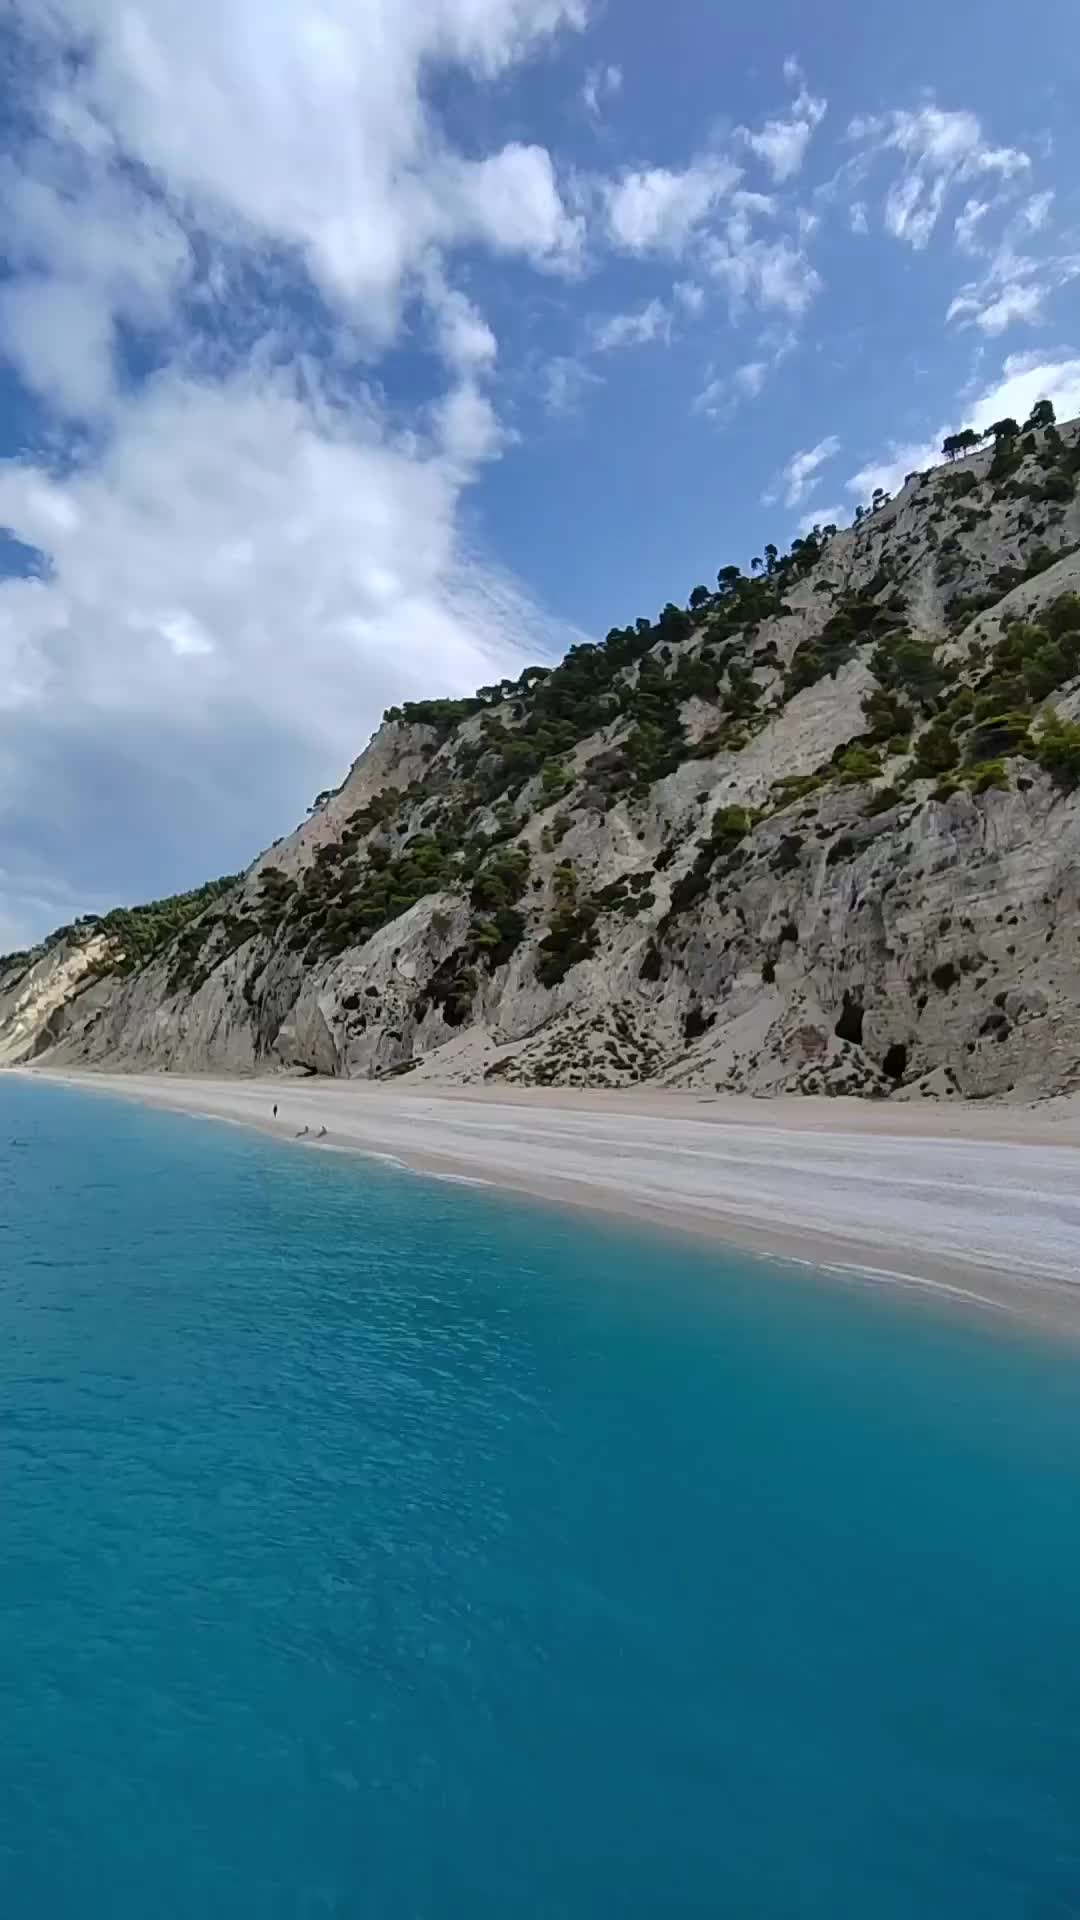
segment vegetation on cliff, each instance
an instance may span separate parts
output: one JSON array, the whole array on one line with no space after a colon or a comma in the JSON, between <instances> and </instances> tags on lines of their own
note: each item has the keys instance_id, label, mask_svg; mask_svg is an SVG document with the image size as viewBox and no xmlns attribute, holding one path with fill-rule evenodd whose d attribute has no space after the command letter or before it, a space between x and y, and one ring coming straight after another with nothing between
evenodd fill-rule
<instances>
[{"instance_id":1,"label":"vegetation on cliff","mask_svg":"<svg viewBox=\"0 0 1080 1920\"><path fill-rule=\"evenodd\" d=\"M97 936L109 941L108 953L100 964L100 970L128 974L145 965L213 904L232 892L240 876L228 874L186 892L127 907L117 907L102 915L88 914L54 930L36 947L0 956L0 970L9 971L30 966L62 943L84 945Z\"/></svg>"},{"instance_id":2,"label":"vegetation on cliff","mask_svg":"<svg viewBox=\"0 0 1080 1920\"><path fill-rule=\"evenodd\" d=\"M1059 795L1080 785L1080 729L1071 704L1080 674L1078 570L1060 567L1076 550L1080 437L1040 402L1026 422L998 421L985 437L963 428L944 443L948 467L913 477L896 503L880 489L846 534L823 525L741 567L722 566L714 582L565 656L459 698L390 707L376 765L392 770L382 783L321 793L287 860L269 852L252 875L59 930L52 940L107 934L107 966L129 978L161 957L157 993L182 1005L220 974L267 1046L308 979L335 980L377 953L384 972L408 951L404 1010L386 1018L395 1071L408 1063L418 1030L442 1038L496 1013L503 991L533 995L540 1027L572 1002L574 969L583 984L626 952L641 995L672 993L699 925L731 915L713 973L746 961L746 887L800 886L817 858L820 889L837 885L878 834L923 819L960 793L983 805L1045 773ZM801 940L797 920L788 909L753 957L755 983L780 992ZM687 988L678 1026L685 1046L713 1031L717 989ZM359 1034L379 1024L371 988L342 987L341 1013ZM861 998L848 982L833 1030L844 1045L862 1045ZM625 1009L612 1046L632 1073ZM653 1071L662 1053L644 1038L636 1059ZM883 1079L891 1083L909 1042L897 1040Z\"/></svg>"}]
</instances>

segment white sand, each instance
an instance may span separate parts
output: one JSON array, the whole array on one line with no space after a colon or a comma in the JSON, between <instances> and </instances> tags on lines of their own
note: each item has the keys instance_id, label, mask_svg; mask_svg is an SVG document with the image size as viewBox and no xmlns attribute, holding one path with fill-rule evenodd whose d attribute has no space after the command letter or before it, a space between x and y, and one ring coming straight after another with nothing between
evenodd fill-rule
<instances>
[{"instance_id":1,"label":"white sand","mask_svg":"<svg viewBox=\"0 0 1080 1920\"><path fill-rule=\"evenodd\" d=\"M846 1100L715 1098L657 1093L511 1089L406 1092L387 1084L274 1077L244 1081L148 1075L64 1074L48 1078L259 1128L290 1142L302 1127L329 1129L320 1146L393 1156L417 1170L470 1177L560 1203L582 1204L774 1253L905 1278L943 1293L1080 1329L1080 1103L1054 1103L1035 1109L900 1105Z\"/></svg>"}]
</instances>

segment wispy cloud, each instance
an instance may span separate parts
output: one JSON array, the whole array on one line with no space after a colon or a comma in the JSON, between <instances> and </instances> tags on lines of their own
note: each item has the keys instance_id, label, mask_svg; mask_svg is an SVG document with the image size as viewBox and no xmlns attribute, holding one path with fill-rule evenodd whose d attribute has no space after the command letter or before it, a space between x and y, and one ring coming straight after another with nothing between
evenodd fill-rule
<instances>
[{"instance_id":1,"label":"wispy cloud","mask_svg":"<svg viewBox=\"0 0 1080 1920\"><path fill-rule=\"evenodd\" d=\"M1008 223L994 250L981 241L985 215L991 210L985 204L970 202L958 225L958 239L966 252L978 253L988 260L982 279L969 282L958 291L947 309L946 321L975 327L989 337L996 337L1015 324L1037 324L1046 318L1046 306L1053 292L1080 276L1080 254L1058 251L1037 237L1048 229L1054 193L1044 191L1029 198Z\"/></svg>"},{"instance_id":2,"label":"wispy cloud","mask_svg":"<svg viewBox=\"0 0 1080 1920\"><path fill-rule=\"evenodd\" d=\"M473 375L490 371L497 358L497 343L493 331L474 303L462 292L449 286L438 264L432 262L425 278L425 294L434 325L438 347L445 362L455 373Z\"/></svg>"},{"instance_id":3,"label":"wispy cloud","mask_svg":"<svg viewBox=\"0 0 1080 1920\"><path fill-rule=\"evenodd\" d=\"M659 298L654 298L638 310L618 313L593 323L591 330L592 344L596 350L604 352L616 349L670 340L672 320L670 311Z\"/></svg>"},{"instance_id":4,"label":"wispy cloud","mask_svg":"<svg viewBox=\"0 0 1080 1920\"><path fill-rule=\"evenodd\" d=\"M692 412L722 423L730 419L742 403L756 399L763 389L769 374L769 363L764 360L755 360L741 364L729 373L712 376L693 401Z\"/></svg>"},{"instance_id":5,"label":"wispy cloud","mask_svg":"<svg viewBox=\"0 0 1080 1920\"><path fill-rule=\"evenodd\" d=\"M551 154L541 145L511 141L488 152L464 154L442 138L424 100L425 67L436 53L482 73L509 68L558 27L582 24L579 0L524 7L515 0L448 0L438 9L404 7L387 16L380 60L372 61L365 13L332 0L314 24L305 8L278 8L251 35L232 31L217 0L142 8L136 25L119 5L95 6L91 36L80 0L57 0L49 8L14 7L34 33L41 135L5 178L5 229L18 265L27 274L16 329L24 344L31 339L26 307L32 290L38 318L50 293L67 302L78 292L99 341L114 324L154 313L191 269L188 228L196 226L202 244L294 249L321 293L373 342L386 344L398 330L404 286L429 251L471 246L561 269L577 260L582 224L563 199ZM64 64L71 45L81 47L77 68Z\"/></svg>"},{"instance_id":6,"label":"wispy cloud","mask_svg":"<svg viewBox=\"0 0 1080 1920\"><path fill-rule=\"evenodd\" d=\"M170 847L182 839L188 871L216 871L226 844L232 858L249 855L303 806L310 782L349 762L385 704L404 692L464 691L562 643L506 578L467 555L454 528L469 457L483 456L489 425L481 399L465 388L423 452L398 445L374 411L363 421L305 383L269 370L218 382L168 375L119 409L106 462L57 473L38 460L0 465L0 520L52 560L49 579L0 583L0 675L19 744L17 768L4 764L0 807L28 821L27 836L65 859L74 821L96 844L82 853L87 891L123 889L127 851L108 825L120 805L134 852L148 835L167 875Z\"/></svg>"},{"instance_id":7,"label":"wispy cloud","mask_svg":"<svg viewBox=\"0 0 1080 1920\"><path fill-rule=\"evenodd\" d=\"M549 359L544 365L541 376L541 398L546 412L554 417L573 418L580 414L589 389L603 384L602 378L581 357L572 355L557 355Z\"/></svg>"},{"instance_id":8,"label":"wispy cloud","mask_svg":"<svg viewBox=\"0 0 1080 1920\"><path fill-rule=\"evenodd\" d=\"M743 130L743 137L750 150L765 163L777 183L783 183L800 171L812 137L827 112L827 102L809 92L797 61L790 58L785 62L785 79L799 87L788 116L768 119L758 132Z\"/></svg>"},{"instance_id":9,"label":"wispy cloud","mask_svg":"<svg viewBox=\"0 0 1080 1920\"><path fill-rule=\"evenodd\" d=\"M791 456L763 497L763 504L772 504L779 498L787 508L798 507L818 483L819 470L839 452L841 440L834 434L824 438L811 448L799 451Z\"/></svg>"},{"instance_id":10,"label":"wispy cloud","mask_svg":"<svg viewBox=\"0 0 1080 1920\"><path fill-rule=\"evenodd\" d=\"M665 253L679 257L694 233L738 182L741 172L732 162L722 157L706 156L680 171L659 167L625 172L619 180L608 185L605 192L608 235L615 248L632 254Z\"/></svg>"},{"instance_id":11,"label":"wispy cloud","mask_svg":"<svg viewBox=\"0 0 1080 1920\"><path fill-rule=\"evenodd\" d=\"M1041 231L1048 223L1055 198L1055 191L1051 189L1042 191L1034 195L1026 202L1021 210L1021 222L1032 233Z\"/></svg>"},{"instance_id":12,"label":"wispy cloud","mask_svg":"<svg viewBox=\"0 0 1080 1920\"><path fill-rule=\"evenodd\" d=\"M1062 419L1080 414L1080 359L1071 353L1051 357L1032 352L1007 356L999 376L973 396L958 396L952 417L921 441L895 442L853 474L847 483L847 491L860 501L868 499L877 486L891 492L898 490L908 472L922 471L941 462L943 437L966 425L982 433L996 420L1011 416L1023 422L1039 399L1048 398Z\"/></svg>"},{"instance_id":13,"label":"wispy cloud","mask_svg":"<svg viewBox=\"0 0 1080 1920\"><path fill-rule=\"evenodd\" d=\"M734 317L738 318L748 303L764 309L778 309L795 318L803 314L822 287L821 277L804 252L786 237L776 240L749 237L742 222L734 221L721 233L710 238L702 247L702 264L706 273L724 288Z\"/></svg>"},{"instance_id":14,"label":"wispy cloud","mask_svg":"<svg viewBox=\"0 0 1080 1920\"><path fill-rule=\"evenodd\" d=\"M622 91L623 77L622 68L615 64L593 66L588 69L582 88L581 97L587 112L596 120L600 117L604 102L618 95Z\"/></svg>"},{"instance_id":15,"label":"wispy cloud","mask_svg":"<svg viewBox=\"0 0 1080 1920\"><path fill-rule=\"evenodd\" d=\"M863 150L863 157L897 154L902 168L887 190L883 207L885 231L918 251L926 247L941 215L952 187L992 176L1006 182L1026 173L1031 165L1029 156L1017 148L994 146L986 139L979 116L969 110L947 110L930 103L916 110L897 110L883 115L855 118L848 127L848 138Z\"/></svg>"},{"instance_id":16,"label":"wispy cloud","mask_svg":"<svg viewBox=\"0 0 1080 1920\"><path fill-rule=\"evenodd\" d=\"M464 495L506 438L491 392L499 346L459 259L570 273L580 265L584 228L547 147L514 139L456 146L431 108L427 78L434 60L484 86L561 30L584 25L582 0L455 0L380 9L379 60L371 57L371 10L348 0L258 9L258 19L214 0L124 8L110 0L12 0L5 22L25 36L24 138L0 176L6 274L0 289L0 348L41 401L40 451L0 462L0 522L45 560L35 576L0 578L0 677L5 723L0 769L0 834L35 880L15 900L12 857L0 882L0 920L29 932L76 878L83 905L202 876L247 857L356 751L386 703L405 691L466 690L526 658L560 650L564 636L497 567L476 555L461 534ZM399 411L381 405L355 370L396 342L420 309L414 336L434 349L444 388Z\"/></svg>"},{"instance_id":17,"label":"wispy cloud","mask_svg":"<svg viewBox=\"0 0 1080 1920\"><path fill-rule=\"evenodd\" d=\"M696 282L681 280L675 282L672 289L674 299L685 311L693 315L699 315L704 309L706 297L704 288Z\"/></svg>"},{"instance_id":18,"label":"wispy cloud","mask_svg":"<svg viewBox=\"0 0 1080 1920\"><path fill-rule=\"evenodd\" d=\"M816 526L824 527L844 525L850 516L851 508L839 503L813 507L802 515L798 523L798 533L804 536Z\"/></svg>"},{"instance_id":19,"label":"wispy cloud","mask_svg":"<svg viewBox=\"0 0 1080 1920\"><path fill-rule=\"evenodd\" d=\"M964 323L974 325L988 336L996 337L1018 322L1033 324L1042 318L1045 289L1035 282L1007 286L994 296L983 299L976 293L961 294L955 297L947 310L946 321L960 320Z\"/></svg>"}]
</instances>

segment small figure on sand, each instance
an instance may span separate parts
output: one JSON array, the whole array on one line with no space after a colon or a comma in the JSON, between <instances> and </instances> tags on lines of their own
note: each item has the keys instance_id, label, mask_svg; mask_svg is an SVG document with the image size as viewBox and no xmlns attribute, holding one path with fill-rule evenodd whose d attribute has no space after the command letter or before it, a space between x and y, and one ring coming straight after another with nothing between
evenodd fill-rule
<instances>
[{"instance_id":1,"label":"small figure on sand","mask_svg":"<svg viewBox=\"0 0 1080 1920\"><path fill-rule=\"evenodd\" d=\"M324 1123L320 1128L316 1137L320 1139L325 1138L327 1134L327 1129Z\"/></svg>"},{"instance_id":2,"label":"small figure on sand","mask_svg":"<svg viewBox=\"0 0 1080 1920\"><path fill-rule=\"evenodd\" d=\"M278 1106L276 1102L273 1107L273 1116L275 1120L278 1116Z\"/></svg>"},{"instance_id":3,"label":"small figure on sand","mask_svg":"<svg viewBox=\"0 0 1080 1920\"><path fill-rule=\"evenodd\" d=\"M309 1132L309 1128L307 1124L294 1136L298 1139L307 1136Z\"/></svg>"}]
</instances>

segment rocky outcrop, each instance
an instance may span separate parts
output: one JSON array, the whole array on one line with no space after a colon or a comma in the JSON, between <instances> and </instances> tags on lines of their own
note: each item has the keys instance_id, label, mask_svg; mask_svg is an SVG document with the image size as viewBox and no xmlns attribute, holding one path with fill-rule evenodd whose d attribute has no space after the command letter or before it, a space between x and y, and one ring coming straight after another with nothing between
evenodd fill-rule
<instances>
[{"instance_id":1,"label":"rocky outcrop","mask_svg":"<svg viewBox=\"0 0 1080 1920\"><path fill-rule=\"evenodd\" d=\"M885 1098L1035 1098L1080 1083L1080 746L1068 729L1080 713L1080 437L1075 427L1034 433L921 476L850 531L815 535L747 580L721 575L718 591L569 659L465 703L427 702L390 717L339 788L145 963L111 974L106 941L62 941L0 973L0 1059L194 1072L287 1069L325 1074L568 1084L626 1084L649 1078L676 1087L853 1092Z\"/></svg>"},{"instance_id":2,"label":"rocky outcrop","mask_svg":"<svg viewBox=\"0 0 1080 1920\"><path fill-rule=\"evenodd\" d=\"M48 948L0 962L0 1066L10 1066L28 1061L61 1039L76 1008L82 1020L93 1003L93 984L110 971L111 949L109 941L101 936L89 939L69 938L52 943ZM105 986L100 997L103 1004L111 996L111 985Z\"/></svg>"}]
</instances>

